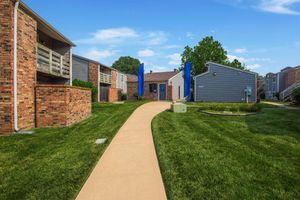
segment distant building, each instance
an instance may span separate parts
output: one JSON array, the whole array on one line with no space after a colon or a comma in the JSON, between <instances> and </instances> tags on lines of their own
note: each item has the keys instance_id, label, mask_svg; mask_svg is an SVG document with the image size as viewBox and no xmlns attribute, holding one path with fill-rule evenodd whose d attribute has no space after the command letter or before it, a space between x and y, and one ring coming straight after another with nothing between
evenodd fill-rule
<instances>
[{"instance_id":1,"label":"distant building","mask_svg":"<svg viewBox=\"0 0 300 200\"><path fill-rule=\"evenodd\" d=\"M264 81L265 79L265 91L266 99L273 100L278 100L278 98L283 95L279 95L284 92L296 84L300 81L300 66L296 66L298 67L288 67L284 68L279 72L275 74L276 73L269 73L265 76Z\"/></svg>"},{"instance_id":2,"label":"distant building","mask_svg":"<svg viewBox=\"0 0 300 200\"><path fill-rule=\"evenodd\" d=\"M97 96L98 101L103 101L114 102L120 100L121 92L127 92L127 76L120 72L99 62L77 55L73 55L73 67L72 74L73 80L78 79L80 80L92 82L94 86L98 88L98 98Z\"/></svg>"},{"instance_id":3,"label":"distant building","mask_svg":"<svg viewBox=\"0 0 300 200\"><path fill-rule=\"evenodd\" d=\"M155 72L157 73L152 72L144 74L144 98L151 100L184 100L184 80L182 71L178 72L179 71L172 71L170 72ZM135 95L137 94L138 90L138 80L137 76L131 75L127 75L128 79L127 81L127 85L128 99L132 100L136 99Z\"/></svg>"},{"instance_id":4,"label":"distant building","mask_svg":"<svg viewBox=\"0 0 300 200\"><path fill-rule=\"evenodd\" d=\"M279 76L278 74L272 73L268 73L265 77L265 98L269 100L273 100L278 99L279 87L279 79L278 81Z\"/></svg>"}]
</instances>

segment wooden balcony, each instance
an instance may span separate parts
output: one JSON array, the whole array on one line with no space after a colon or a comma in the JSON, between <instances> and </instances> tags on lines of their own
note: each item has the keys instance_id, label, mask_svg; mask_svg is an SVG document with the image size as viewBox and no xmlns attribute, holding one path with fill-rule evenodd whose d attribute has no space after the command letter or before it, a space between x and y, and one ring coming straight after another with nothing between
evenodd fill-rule
<instances>
[{"instance_id":1,"label":"wooden balcony","mask_svg":"<svg viewBox=\"0 0 300 200\"><path fill-rule=\"evenodd\" d=\"M48 48L41 44L38 44L37 49L37 71L48 74L52 75L69 79L70 77L70 60L66 60L63 55L60 54Z\"/></svg>"},{"instance_id":2,"label":"wooden balcony","mask_svg":"<svg viewBox=\"0 0 300 200\"><path fill-rule=\"evenodd\" d=\"M111 84L112 80L112 78L111 74L102 73L101 71L100 76L100 83Z\"/></svg>"}]
</instances>

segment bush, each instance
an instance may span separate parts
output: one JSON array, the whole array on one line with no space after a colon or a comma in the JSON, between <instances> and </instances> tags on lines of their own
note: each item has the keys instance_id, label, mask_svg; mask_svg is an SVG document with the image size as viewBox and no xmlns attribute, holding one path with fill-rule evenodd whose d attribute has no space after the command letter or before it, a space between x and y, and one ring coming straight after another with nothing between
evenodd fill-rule
<instances>
[{"instance_id":1,"label":"bush","mask_svg":"<svg viewBox=\"0 0 300 200\"><path fill-rule=\"evenodd\" d=\"M146 99L142 96L140 96L139 97L138 92L136 92L132 94L134 95L132 96L136 97L137 100L144 100Z\"/></svg>"},{"instance_id":2,"label":"bush","mask_svg":"<svg viewBox=\"0 0 300 200\"><path fill-rule=\"evenodd\" d=\"M292 96L293 100L296 105L300 105L300 87L296 89L295 89L292 94Z\"/></svg>"},{"instance_id":3,"label":"bush","mask_svg":"<svg viewBox=\"0 0 300 200\"><path fill-rule=\"evenodd\" d=\"M243 103L202 103L197 105L199 105L199 110L207 110L222 111L241 112L258 112L261 110L261 106L258 104L253 103L249 104Z\"/></svg>"},{"instance_id":4,"label":"bush","mask_svg":"<svg viewBox=\"0 0 300 200\"><path fill-rule=\"evenodd\" d=\"M94 86L93 83L80 80L76 79L74 81L73 79L72 85L75 86L86 88L87 88L91 89L92 93L92 102L96 102L97 100L98 91L97 87Z\"/></svg>"},{"instance_id":5,"label":"bush","mask_svg":"<svg viewBox=\"0 0 300 200\"><path fill-rule=\"evenodd\" d=\"M127 93L123 93L122 91L121 96L121 100L124 101L128 99L128 97Z\"/></svg>"},{"instance_id":6,"label":"bush","mask_svg":"<svg viewBox=\"0 0 300 200\"><path fill-rule=\"evenodd\" d=\"M261 93L260 95L260 99L265 99L266 97L265 93Z\"/></svg>"}]
</instances>

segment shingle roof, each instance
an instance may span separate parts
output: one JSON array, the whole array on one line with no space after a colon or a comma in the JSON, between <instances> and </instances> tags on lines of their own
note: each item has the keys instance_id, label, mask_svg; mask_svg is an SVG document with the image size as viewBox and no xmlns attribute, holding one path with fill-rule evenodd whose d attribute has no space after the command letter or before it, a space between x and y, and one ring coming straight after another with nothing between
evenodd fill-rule
<instances>
[{"instance_id":1,"label":"shingle roof","mask_svg":"<svg viewBox=\"0 0 300 200\"><path fill-rule=\"evenodd\" d=\"M178 71L174 72L174 71L170 72L159 72L153 73L155 72L150 73L146 73L144 76L144 81L147 82L152 82L163 81L167 81L174 76L179 73ZM130 75L129 77L127 74L127 81L130 82L136 82L138 81L138 77L134 75Z\"/></svg>"}]
</instances>

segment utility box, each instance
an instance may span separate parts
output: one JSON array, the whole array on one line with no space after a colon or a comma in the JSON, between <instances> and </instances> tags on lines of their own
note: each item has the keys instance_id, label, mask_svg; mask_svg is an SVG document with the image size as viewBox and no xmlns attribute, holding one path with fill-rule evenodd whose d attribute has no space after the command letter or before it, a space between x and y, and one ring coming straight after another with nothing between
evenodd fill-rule
<instances>
[{"instance_id":1,"label":"utility box","mask_svg":"<svg viewBox=\"0 0 300 200\"><path fill-rule=\"evenodd\" d=\"M173 103L171 106L171 110L175 113L185 113L187 112L187 108L186 104L180 103Z\"/></svg>"}]
</instances>

